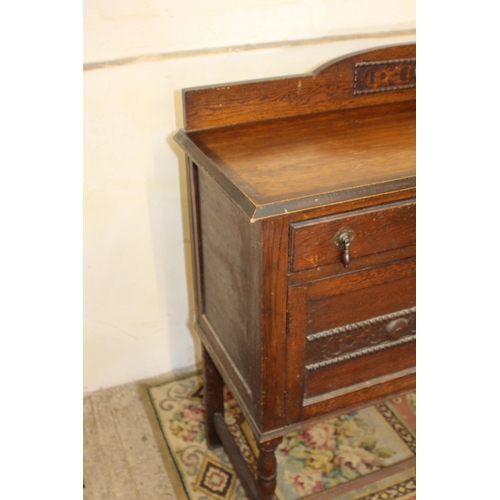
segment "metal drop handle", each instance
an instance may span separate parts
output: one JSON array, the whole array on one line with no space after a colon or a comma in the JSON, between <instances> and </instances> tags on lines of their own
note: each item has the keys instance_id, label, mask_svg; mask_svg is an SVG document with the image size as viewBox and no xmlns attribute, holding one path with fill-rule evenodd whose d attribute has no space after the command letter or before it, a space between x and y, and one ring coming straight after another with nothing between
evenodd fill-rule
<instances>
[{"instance_id":1,"label":"metal drop handle","mask_svg":"<svg viewBox=\"0 0 500 500\"><path fill-rule=\"evenodd\" d=\"M348 267L351 261L350 246L356 234L349 228L343 228L335 235L334 240L335 244L342 250L342 261L345 267Z\"/></svg>"}]
</instances>

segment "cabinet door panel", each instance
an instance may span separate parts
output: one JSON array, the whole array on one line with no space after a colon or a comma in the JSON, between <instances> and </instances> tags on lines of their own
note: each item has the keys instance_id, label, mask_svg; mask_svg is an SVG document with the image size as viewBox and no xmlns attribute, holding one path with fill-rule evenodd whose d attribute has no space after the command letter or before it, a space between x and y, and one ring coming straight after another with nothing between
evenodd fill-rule
<instances>
[{"instance_id":1,"label":"cabinet door panel","mask_svg":"<svg viewBox=\"0 0 500 500\"><path fill-rule=\"evenodd\" d=\"M389 395L408 385L415 366L416 315L415 298L415 258L404 261L297 286L289 288L289 339L288 354L289 374L288 405L291 422L304 417L303 407L307 407L307 415L315 415L314 405L321 402L322 412L329 404L332 409L339 409L339 405L355 403L360 404L373 398ZM325 400L332 400L326 405Z\"/></svg>"}]
</instances>

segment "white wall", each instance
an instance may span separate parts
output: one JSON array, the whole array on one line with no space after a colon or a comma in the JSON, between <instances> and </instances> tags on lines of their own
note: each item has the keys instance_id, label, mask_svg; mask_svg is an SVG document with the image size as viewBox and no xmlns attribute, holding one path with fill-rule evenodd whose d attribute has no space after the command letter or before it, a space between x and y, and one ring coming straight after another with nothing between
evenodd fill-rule
<instances>
[{"instance_id":1,"label":"white wall","mask_svg":"<svg viewBox=\"0 0 500 500\"><path fill-rule=\"evenodd\" d=\"M88 391L141 379L194 365L200 350L189 328L192 298L183 156L171 138L182 125L180 90L186 87L306 72L333 58L359 49L414 40L415 9L413 0L281 0L270 3L259 0L231 0L170 2L165 0L85 0L84 13L84 179L84 390ZM329 38L313 43L311 39L353 34L345 40ZM410 32L394 36L384 32L397 32L403 28ZM233 48L247 44L257 45L251 50ZM310 40L305 44L288 42Z\"/></svg>"},{"instance_id":2,"label":"white wall","mask_svg":"<svg viewBox=\"0 0 500 500\"><path fill-rule=\"evenodd\" d=\"M84 62L93 62L147 54L152 54L269 42L311 39L350 34L362 34L415 28L415 0L272 0L185 0L178 2L162 0L84 0Z\"/></svg>"}]
</instances>

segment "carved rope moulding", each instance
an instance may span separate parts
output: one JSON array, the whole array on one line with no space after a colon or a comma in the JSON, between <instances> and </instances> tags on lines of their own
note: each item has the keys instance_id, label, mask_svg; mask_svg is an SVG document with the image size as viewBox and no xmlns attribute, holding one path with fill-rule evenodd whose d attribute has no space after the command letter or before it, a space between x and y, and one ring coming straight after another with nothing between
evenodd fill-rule
<instances>
[{"instance_id":1,"label":"carved rope moulding","mask_svg":"<svg viewBox=\"0 0 500 500\"><path fill-rule=\"evenodd\" d=\"M306 366L306 370L310 371L356 358L405 344L416 340L416 308L408 308L400 311L310 335L307 338L307 358L313 362Z\"/></svg>"},{"instance_id":2,"label":"carved rope moulding","mask_svg":"<svg viewBox=\"0 0 500 500\"><path fill-rule=\"evenodd\" d=\"M376 324L381 324L396 319L416 313L416 307L413 307L385 315L372 318L359 322L346 325L307 336L307 341L310 342L325 337L342 334Z\"/></svg>"}]
</instances>

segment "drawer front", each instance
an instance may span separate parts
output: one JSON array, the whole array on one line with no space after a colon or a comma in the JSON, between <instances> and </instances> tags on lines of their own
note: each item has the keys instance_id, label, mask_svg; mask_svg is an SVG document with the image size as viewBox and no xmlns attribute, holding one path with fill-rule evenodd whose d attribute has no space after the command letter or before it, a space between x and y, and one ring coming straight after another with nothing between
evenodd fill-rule
<instances>
[{"instance_id":1,"label":"drawer front","mask_svg":"<svg viewBox=\"0 0 500 500\"><path fill-rule=\"evenodd\" d=\"M372 255L415 245L416 225L416 206L415 199L387 204L292 224L291 229L291 247L290 272L296 272L342 262L343 249L336 241L336 237L342 230L349 229L351 233L351 241L349 249L351 261Z\"/></svg>"},{"instance_id":2,"label":"drawer front","mask_svg":"<svg viewBox=\"0 0 500 500\"><path fill-rule=\"evenodd\" d=\"M288 350L290 403L292 407L290 414L292 419L302 419L326 411L333 411L391 394L407 388L409 375L414 374L416 329L415 274L415 258L410 258L402 261L289 288L289 346Z\"/></svg>"}]
</instances>

